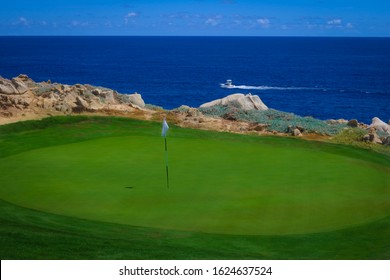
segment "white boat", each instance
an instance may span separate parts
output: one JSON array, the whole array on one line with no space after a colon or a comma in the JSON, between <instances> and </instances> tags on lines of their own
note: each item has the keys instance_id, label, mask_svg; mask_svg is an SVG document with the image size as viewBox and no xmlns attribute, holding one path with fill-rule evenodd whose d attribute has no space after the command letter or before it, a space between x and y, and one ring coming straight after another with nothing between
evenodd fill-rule
<instances>
[{"instance_id":1,"label":"white boat","mask_svg":"<svg viewBox=\"0 0 390 280\"><path fill-rule=\"evenodd\" d=\"M221 87L224 88L232 88L236 87L232 84L232 80L228 79L225 83L220 84Z\"/></svg>"}]
</instances>

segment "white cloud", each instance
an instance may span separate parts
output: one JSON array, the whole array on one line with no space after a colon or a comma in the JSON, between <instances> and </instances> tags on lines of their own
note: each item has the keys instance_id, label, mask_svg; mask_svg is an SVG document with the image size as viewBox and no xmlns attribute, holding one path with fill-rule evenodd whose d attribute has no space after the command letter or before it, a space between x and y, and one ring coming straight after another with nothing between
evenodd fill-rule
<instances>
[{"instance_id":1,"label":"white cloud","mask_svg":"<svg viewBox=\"0 0 390 280\"><path fill-rule=\"evenodd\" d=\"M131 18L134 18L138 16L138 13L134 12L129 12L124 18L125 24L129 24L128 23Z\"/></svg>"},{"instance_id":2,"label":"white cloud","mask_svg":"<svg viewBox=\"0 0 390 280\"><path fill-rule=\"evenodd\" d=\"M208 18L205 22L205 24L213 26L215 26L219 24L219 20L218 20L214 18Z\"/></svg>"},{"instance_id":3,"label":"white cloud","mask_svg":"<svg viewBox=\"0 0 390 280\"><path fill-rule=\"evenodd\" d=\"M215 15L217 16L207 18L205 21L206 26L207 25L216 26L220 23L223 18L223 16L221 15Z\"/></svg>"},{"instance_id":4,"label":"white cloud","mask_svg":"<svg viewBox=\"0 0 390 280\"><path fill-rule=\"evenodd\" d=\"M21 25L28 26L29 24L28 20L24 17L22 17L24 16L20 17L18 23Z\"/></svg>"},{"instance_id":5,"label":"white cloud","mask_svg":"<svg viewBox=\"0 0 390 280\"><path fill-rule=\"evenodd\" d=\"M134 12L131 12L127 14L126 17L129 18L138 16L138 14Z\"/></svg>"},{"instance_id":6,"label":"white cloud","mask_svg":"<svg viewBox=\"0 0 390 280\"><path fill-rule=\"evenodd\" d=\"M70 27L87 27L91 25L90 22L81 22L76 20L72 20L70 23Z\"/></svg>"},{"instance_id":7,"label":"white cloud","mask_svg":"<svg viewBox=\"0 0 390 280\"><path fill-rule=\"evenodd\" d=\"M268 28L270 25L270 20L267 18L260 18L255 21L263 28Z\"/></svg>"},{"instance_id":8,"label":"white cloud","mask_svg":"<svg viewBox=\"0 0 390 280\"><path fill-rule=\"evenodd\" d=\"M326 22L328 23L326 24L334 26L341 25L342 21L341 19L332 19Z\"/></svg>"}]
</instances>

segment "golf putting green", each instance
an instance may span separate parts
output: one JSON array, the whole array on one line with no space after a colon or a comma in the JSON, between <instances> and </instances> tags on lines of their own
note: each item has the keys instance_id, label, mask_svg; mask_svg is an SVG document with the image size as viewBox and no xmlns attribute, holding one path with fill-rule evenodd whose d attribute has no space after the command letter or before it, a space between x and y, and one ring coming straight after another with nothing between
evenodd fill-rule
<instances>
[{"instance_id":1,"label":"golf putting green","mask_svg":"<svg viewBox=\"0 0 390 280\"><path fill-rule=\"evenodd\" d=\"M146 227L212 233L248 235L279 235L330 231L370 222L388 216L390 212L390 167L349 155L350 148L341 148L335 145L308 142L289 138L266 137L259 141L259 137L231 136L221 139L215 138L203 131L200 138L195 130L186 130L185 136L168 136L170 189L166 186L164 140L160 137L136 133L130 136L110 137L36 149L0 158L1 185L0 198L18 205L46 212L86 219Z\"/></svg>"}]
</instances>

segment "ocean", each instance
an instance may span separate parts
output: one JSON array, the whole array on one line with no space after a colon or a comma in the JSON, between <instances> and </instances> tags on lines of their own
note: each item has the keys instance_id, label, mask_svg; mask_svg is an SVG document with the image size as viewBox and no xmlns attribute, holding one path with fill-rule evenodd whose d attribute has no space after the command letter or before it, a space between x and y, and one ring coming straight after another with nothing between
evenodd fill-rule
<instances>
[{"instance_id":1,"label":"ocean","mask_svg":"<svg viewBox=\"0 0 390 280\"><path fill-rule=\"evenodd\" d=\"M378 117L387 122L390 118L390 38L271 37L0 37L0 77L11 78L23 73L37 81L50 81L68 84L80 83L106 87L114 89L121 93L139 92L147 103L171 109L185 104L196 108L203 103L234 93L250 93L258 95L268 107L305 116L310 116L321 119L355 119L370 124L373 117ZM221 88L219 83L223 83L230 78L236 87L231 89Z\"/></svg>"}]
</instances>

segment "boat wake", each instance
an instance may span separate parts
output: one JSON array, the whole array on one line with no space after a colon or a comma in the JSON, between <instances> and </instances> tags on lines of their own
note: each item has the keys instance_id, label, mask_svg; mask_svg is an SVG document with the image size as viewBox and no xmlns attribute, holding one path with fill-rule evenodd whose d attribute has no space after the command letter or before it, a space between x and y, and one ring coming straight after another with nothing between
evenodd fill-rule
<instances>
[{"instance_id":1,"label":"boat wake","mask_svg":"<svg viewBox=\"0 0 390 280\"><path fill-rule=\"evenodd\" d=\"M232 89L236 89L253 90L299 90L312 89L314 88L300 87L282 87L264 86L254 86L244 85L240 85L234 86L236 85L232 85L226 88Z\"/></svg>"},{"instance_id":2,"label":"boat wake","mask_svg":"<svg viewBox=\"0 0 390 280\"><path fill-rule=\"evenodd\" d=\"M321 88L303 87L285 87L265 86L261 86L241 85L235 85L233 84L231 79L227 79L225 83L221 83L220 85L222 88L233 89L255 90L318 90Z\"/></svg>"}]
</instances>

